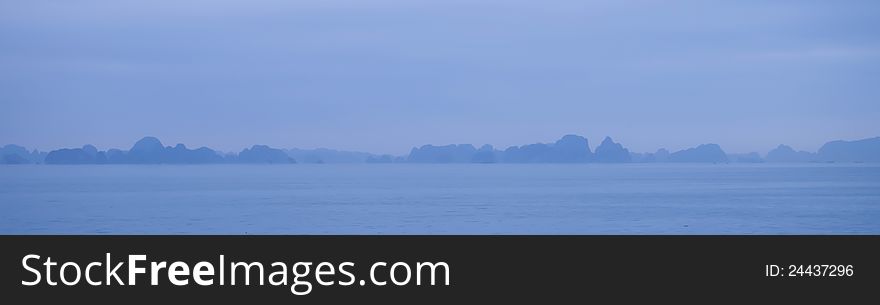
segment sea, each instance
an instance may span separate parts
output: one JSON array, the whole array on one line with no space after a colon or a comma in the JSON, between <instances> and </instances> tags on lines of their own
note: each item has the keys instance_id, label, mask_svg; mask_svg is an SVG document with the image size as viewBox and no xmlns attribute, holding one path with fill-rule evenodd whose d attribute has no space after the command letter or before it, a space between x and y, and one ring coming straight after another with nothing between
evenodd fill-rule
<instances>
[{"instance_id":1,"label":"sea","mask_svg":"<svg viewBox=\"0 0 880 305\"><path fill-rule=\"evenodd\" d=\"M880 164L835 163L769 164L350 164L214 165L0 165L0 234L357 234L647 234L880 234Z\"/></svg>"}]
</instances>

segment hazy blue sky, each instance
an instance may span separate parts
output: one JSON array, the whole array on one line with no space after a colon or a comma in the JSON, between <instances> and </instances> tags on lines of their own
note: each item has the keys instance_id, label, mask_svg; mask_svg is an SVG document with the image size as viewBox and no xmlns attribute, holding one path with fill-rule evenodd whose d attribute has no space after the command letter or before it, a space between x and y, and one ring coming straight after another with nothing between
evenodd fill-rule
<instances>
[{"instance_id":1,"label":"hazy blue sky","mask_svg":"<svg viewBox=\"0 0 880 305\"><path fill-rule=\"evenodd\" d=\"M401 154L418 144L487 143L503 148L510 145L552 141L569 132L588 136L593 148L607 134L634 150L678 149L708 142L718 143L729 152L766 151L781 143L812 151L831 139L855 139L880 135L880 1L440 1L170 1L46 1L0 1L0 144L13 143L43 149L94 144L101 148L127 148L143 135L157 136L169 146L179 142L234 152L254 143L282 147L323 147Z\"/></svg>"}]
</instances>

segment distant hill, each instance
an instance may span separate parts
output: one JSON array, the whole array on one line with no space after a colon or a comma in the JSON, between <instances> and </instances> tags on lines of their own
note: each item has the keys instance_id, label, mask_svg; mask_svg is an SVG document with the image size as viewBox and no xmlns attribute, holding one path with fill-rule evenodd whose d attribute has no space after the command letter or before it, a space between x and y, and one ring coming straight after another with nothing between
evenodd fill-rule
<instances>
[{"instance_id":1,"label":"distant hill","mask_svg":"<svg viewBox=\"0 0 880 305\"><path fill-rule=\"evenodd\" d=\"M802 151L795 151L792 147L785 145L779 145L778 147L770 151L766 156L766 161L769 162L783 163L784 162L808 162L817 161L818 159L817 155L813 153Z\"/></svg>"},{"instance_id":2,"label":"distant hill","mask_svg":"<svg viewBox=\"0 0 880 305\"><path fill-rule=\"evenodd\" d=\"M595 149L595 162L604 163L624 163L633 161L629 151L620 144L613 141L610 137L606 137L600 145Z\"/></svg>"},{"instance_id":3,"label":"distant hill","mask_svg":"<svg viewBox=\"0 0 880 305\"><path fill-rule=\"evenodd\" d=\"M145 137L135 143L133 147L125 155L125 163L148 164L156 164L163 163L163 157L165 148L157 138L153 137Z\"/></svg>"},{"instance_id":4,"label":"distant hill","mask_svg":"<svg viewBox=\"0 0 880 305\"><path fill-rule=\"evenodd\" d=\"M412 149L410 153L406 158L406 162L417 163L547 163L576 163L589 162L593 156L586 138L574 135L567 135L552 144L539 143L520 146L512 146L503 151L497 150L491 145L484 145L477 149L472 144L454 144L441 146L425 145Z\"/></svg>"},{"instance_id":5,"label":"distant hill","mask_svg":"<svg viewBox=\"0 0 880 305\"><path fill-rule=\"evenodd\" d=\"M213 150L206 147L202 147L194 150L189 149L183 144L178 144L173 147L165 147L157 138L151 137L145 137L134 144L134 146L127 153L123 153L113 162L120 163L147 164L194 164L223 163L224 159L220 154Z\"/></svg>"},{"instance_id":6,"label":"distant hill","mask_svg":"<svg viewBox=\"0 0 880 305\"><path fill-rule=\"evenodd\" d=\"M670 154L666 149L662 148L653 153L638 153L632 152L630 153L632 162L647 163L663 162L667 162Z\"/></svg>"},{"instance_id":7,"label":"distant hill","mask_svg":"<svg viewBox=\"0 0 880 305\"><path fill-rule=\"evenodd\" d=\"M245 149L239 153L235 161L238 163L264 163L275 164L296 163L296 160L287 155L282 149L275 149L265 145L254 145L249 149Z\"/></svg>"},{"instance_id":8,"label":"distant hill","mask_svg":"<svg viewBox=\"0 0 880 305\"><path fill-rule=\"evenodd\" d=\"M102 152L98 152L94 146L90 145L86 145L81 148L67 149L60 149L49 152L45 160L46 164L103 164L107 163L106 153Z\"/></svg>"},{"instance_id":9,"label":"distant hill","mask_svg":"<svg viewBox=\"0 0 880 305\"><path fill-rule=\"evenodd\" d=\"M0 147L0 164L36 164L43 163L47 153L36 150L29 151L24 147L11 144Z\"/></svg>"},{"instance_id":10,"label":"distant hill","mask_svg":"<svg viewBox=\"0 0 880 305\"><path fill-rule=\"evenodd\" d=\"M826 143L818 150L818 159L822 161L845 162L880 162L880 137L877 137L854 141L845 141L839 140Z\"/></svg>"},{"instance_id":11,"label":"distant hill","mask_svg":"<svg viewBox=\"0 0 880 305\"><path fill-rule=\"evenodd\" d=\"M479 149L475 152L471 159L471 163L495 163L499 162L500 157L499 156L501 152L497 150L491 145L485 144Z\"/></svg>"},{"instance_id":12,"label":"distant hill","mask_svg":"<svg viewBox=\"0 0 880 305\"><path fill-rule=\"evenodd\" d=\"M552 144L545 144L541 143L519 146L512 146L505 150L502 158L503 162L514 163L581 163L591 161L593 156L586 138L575 135L566 135Z\"/></svg>"},{"instance_id":13,"label":"distant hill","mask_svg":"<svg viewBox=\"0 0 880 305\"><path fill-rule=\"evenodd\" d=\"M677 162L682 163L682 162L705 163L721 163L728 162L728 157L718 144L703 144L696 147L683 150L673 153L669 155L668 162Z\"/></svg>"},{"instance_id":14,"label":"distant hill","mask_svg":"<svg viewBox=\"0 0 880 305\"><path fill-rule=\"evenodd\" d=\"M768 152L766 158L767 162L880 162L880 137L870 138L852 141L839 140L827 142L815 153L803 151L795 151L792 147L785 145L780 145L774 149Z\"/></svg>"},{"instance_id":15,"label":"distant hill","mask_svg":"<svg viewBox=\"0 0 880 305\"><path fill-rule=\"evenodd\" d=\"M27 159L17 154L3 154L2 156L2 160L0 160L3 164L25 164L32 163Z\"/></svg>"},{"instance_id":16,"label":"distant hill","mask_svg":"<svg viewBox=\"0 0 880 305\"><path fill-rule=\"evenodd\" d=\"M112 149L106 151L98 151L93 145L86 145L81 148L61 149L51 151L46 157L46 164L205 164L228 163L295 163L294 159L288 156L284 151L263 145L256 145L249 149L245 149L241 153L224 156L216 151L206 147L195 149L189 149L183 144L178 144L174 146L163 146L160 140L154 137L145 137L138 141L127 151Z\"/></svg>"},{"instance_id":17,"label":"distant hill","mask_svg":"<svg viewBox=\"0 0 880 305\"><path fill-rule=\"evenodd\" d=\"M471 144L452 144L443 146L425 145L417 148L413 148L407 158L407 162L416 163L471 163L478 150Z\"/></svg>"},{"instance_id":18,"label":"distant hill","mask_svg":"<svg viewBox=\"0 0 880 305\"><path fill-rule=\"evenodd\" d=\"M262 145L254 145L237 153L223 153L204 147L189 149L183 144L164 146L160 140L154 137L145 137L138 141L128 150L112 149L101 151L89 144L79 148L67 148L54 150L48 153L28 150L21 146L11 144L0 147L0 164L29 164L33 163L60 164L192 164L247 163L285 164L301 162L306 163L542 163L623 163L628 162L651 163L673 162L714 163L738 162L743 163L776 162L880 162L880 137L851 141L838 140L829 142L822 146L817 153L798 151L786 145L780 145L762 157L759 153L726 154L718 144L704 144L672 153L662 148L652 153L641 153L633 152L606 136L595 151L591 151L588 140L581 136L569 134L552 143L540 143L509 147L503 151L486 144L477 149L473 144L427 145L413 148L407 156L377 155L364 152L342 151L322 148L316 149L294 149L284 150Z\"/></svg>"}]
</instances>

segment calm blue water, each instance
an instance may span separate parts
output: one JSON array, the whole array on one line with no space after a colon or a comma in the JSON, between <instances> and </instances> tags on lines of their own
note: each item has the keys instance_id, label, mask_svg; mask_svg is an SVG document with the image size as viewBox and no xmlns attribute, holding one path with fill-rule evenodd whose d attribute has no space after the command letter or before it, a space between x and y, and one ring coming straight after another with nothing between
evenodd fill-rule
<instances>
[{"instance_id":1,"label":"calm blue water","mask_svg":"<svg viewBox=\"0 0 880 305\"><path fill-rule=\"evenodd\" d=\"M880 164L720 165L684 164L562 165L513 165L491 164L432 165L393 164L317 165L156 165L0 166L0 234L78 234L82 233L151 234L460 234L746 234L750 233L783 234L880 234Z\"/></svg>"}]
</instances>

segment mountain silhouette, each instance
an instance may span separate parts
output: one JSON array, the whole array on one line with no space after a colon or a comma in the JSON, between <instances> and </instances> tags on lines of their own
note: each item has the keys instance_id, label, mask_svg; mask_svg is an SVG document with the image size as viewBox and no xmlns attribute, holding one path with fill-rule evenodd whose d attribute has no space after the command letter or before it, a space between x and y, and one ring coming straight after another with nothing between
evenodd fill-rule
<instances>
[{"instance_id":1,"label":"mountain silhouette","mask_svg":"<svg viewBox=\"0 0 880 305\"><path fill-rule=\"evenodd\" d=\"M145 137L135 143L133 147L129 150L125 157L126 163L145 164L156 164L163 163L163 153L165 148L157 138L153 137Z\"/></svg>"},{"instance_id":2,"label":"mountain silhouette","mask_svg":"<svg viewBox=\"0 0 880 305\"><path fill-rule=\"evenodd\" d=\"M28 164L37 163L35 164L43 163L47 153L38 151L38 150L29 151L24 147L12 144L8 144L0 147L0 164Z\"/></svg>"},{"instance_id":3,"label":"mountain silhouette","mask_svg":"<svg viewBox=\"0 0 880 305\"><path fill-rule=\"evenodd\" d=\"M204 147L193 150L187 148L182 143L172 147L165 147L156 137L145 137L135 143L130 150L126 151L111 149L107 151L98 151L93 145L86 145L80 148L52 150L46 157L45 163L50 164L175 164L192 164L223 163L227 161L214 150Z\"/></svg>"},{"instance_id":4,"label":"mountain silhouette","mask_svg":"<svg viewBox=\"0 0 880 305\"><path fill-rule=\"evenodd\" d=\"M498 162L498 154L501 153L495 150L493 146L488 144L485 144L472 155L471 162L474 163L494 163Z\"/></svg>"},{"instance_id":5,"label":"mountain silhouette","mask_svg":"<svg viewBox=\"0 0 880 305\"><path fill-rule=\"evenodd\" d=\"M4 164L25 164L32 163L27 159L17 154L3 154L2 156L2 160L0 160Z\"/></svg>"},{"instance_id":6,"label":"mountain silhouette","mask_svg":"<svg viewBox=\"0 0 880 305\"><path fill-rule=\"evenodd\" d=\"M703 163L720 163L729 162L726 154L718 144L703 144L696 147L678 151L669 155L668 162L677 162L682 163L686 162Z\"/></svg>"},{"instance_id":7,"label":"mountain silhouette","mask_svg":"<svg viewBox=\"0 0 880 305\"><path fill-rule=\"evenodd\" d=\"M237 158L235 161L238 163L257 163L280 164L296 163L296 160L287 155L283 150L274 148L264 145L254 145L249 149L245 149L239 153Z\"/></svg>"},{"instance_id":8,"label":"mountain silhouette","mask_svg":"<svg viewBox=\"0 0 880 305\"><path fill-rule=\"evenodd\" d=\"M599 146L595 149L595 162L602 163L624 163L633 161L629 151L620 144L613 141L610 137L606 137Z\"/></svg>"},{"instance_id":9,"label":"mountain silhouette","mask_svg":"<svg viewBox=\"0 0 880 305\"><path fill-rule=\"evenodd\" d=\"M823 161L844 162L880 162L880 137L877 137L854 141L845 141L839 140L826 143L818 150L818 159Z\"/></svg>"},{"instance_id":10,"label":"mountain silhouette","mask_svg":"<svg viewBox=\"0 0 880 305\"><path fill-rule=\"evenodd\" d=\"M81 148L67 149L60 149L49 152L45 159L46 164L102 164L107 162L106 156L103 152L98 152L94 146L90 145L86 145Z\"/></svg>"},{"instance_id":11,"label":"mountain silhouette","mask_svg":"<svg viewBox=\"0 0 880 305\"><path fill-rule=\"evenodd\" d=\"M818 160L816 154L803 151L795 151L792 147L785 145L779 145L778 147L770 151L765 158L767 162L809 162Z\"/></svg>"},{"instance_id":12,"label":"mountain silhouette","mask_svg":"<svg viewBox=\"0 0 880 305\"><path fill-rule=\"evenodd\" d=\"M770 151L763 159L759 153L727 154L716 144L704 144L672 153L662 148L652 153L638 153L630 151L610 137L605 137L593 153L590 149L588 140L581 136L569 134L552 143L540 143L509 147L502 151L487 144L477 149L473 144L456 144L437 146L429 144L414 148L405 156L378 155L362 152L339 151L325 148L281 150L264 145L254 145L239 152L224 154L206 147L191 150L183 144L165 147L159 139L147 136L137 141L129 150L111 149L101 151L91 144L78 148L63 148L46 153L35 150L29 151L21 146L11 144L0 147L0 164L24 164L35 163L58 164L205 164L228 163L259 163L276 164L297 163L296 155L307 163L396 163L400 162L421 163L585 163L589 162L610 163L635 162L645 163L662 162L689 162L712 163L739 162L755 163L760 162L880 162L880 137L849 141L838 140L825 143L817 153L797 151L786 145L781 145Z\"/></svg>"},{"instance_id":13,"label":"mountain silhouette","mask_svg":"<svg viewBox=\"0 0 880 305\"><path fill-rule=\"evenodd\" d=\"M502 158L504 162L513 163L578 163L587 162L591 160L593 156L586 138L575 135L566 135L552 144L545 144L541 143L518 146L513 146L505 150Z\"/></svg>"},{"instance_id":14,"label":"mountain silhouette","mask_svg":"<svg viewBox=\"0 0 880 305\"><path fill-rule=\"evenodd\" d=\"M473 145L469 144L451 144L443 146L425 145L418 148L413 148L407 158L407 162L416 163L471 163L477 151Z\"/></svg>"}]
</instances>

